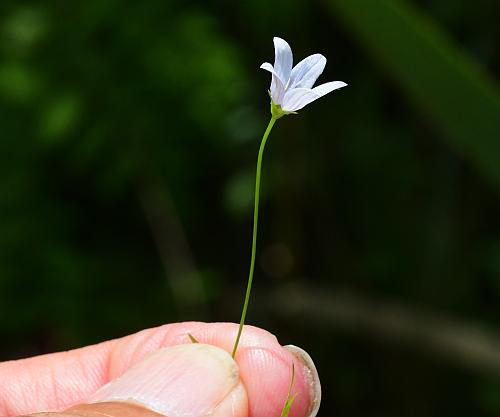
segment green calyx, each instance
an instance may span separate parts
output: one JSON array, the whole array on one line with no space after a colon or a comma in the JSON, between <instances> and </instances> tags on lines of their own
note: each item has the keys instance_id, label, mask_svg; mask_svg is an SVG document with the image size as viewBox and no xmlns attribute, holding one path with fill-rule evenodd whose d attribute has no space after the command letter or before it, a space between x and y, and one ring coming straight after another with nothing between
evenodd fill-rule
<instances>
[{"instance_id":1,"label":"green calyx","mask_svg":"<svg viewBox=\"0 0 500 417\"><path fill-rule=\"evenodd\" d=\"M296 112L292 112L284 111L281 107L281 106L277 104L271 99L271 112L272 116L274 119L278 119L286 115L292 114L296 114Z\"/></svg>"}]
</instances>

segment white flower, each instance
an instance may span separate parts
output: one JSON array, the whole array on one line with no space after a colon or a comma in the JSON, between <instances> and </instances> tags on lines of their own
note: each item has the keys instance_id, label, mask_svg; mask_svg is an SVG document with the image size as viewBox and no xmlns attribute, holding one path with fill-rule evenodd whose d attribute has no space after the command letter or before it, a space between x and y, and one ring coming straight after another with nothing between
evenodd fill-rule
<instances>
[{"instance_id":1,"label":"white flower","mask_svg":"<svg viewBox=\"0 0 500 417\"><path fill-rule=\"evenodd\" d=\"M284 40L274 36L275 58L274 66L267 62L263 64L259 67L272 73L272 79L270 89L271 98L274 105L280 107L273 109L280 117L285 114L289 114L301 109L310 103L332 91L346 86L346 83L339 81L329 82L312 88L314 84L325 68L326 62L326 58L320 54L314 54L307 57L301 61L292 69L293 63L293 57L291 49L288 43Z\"/></svg>"}]
</instances>

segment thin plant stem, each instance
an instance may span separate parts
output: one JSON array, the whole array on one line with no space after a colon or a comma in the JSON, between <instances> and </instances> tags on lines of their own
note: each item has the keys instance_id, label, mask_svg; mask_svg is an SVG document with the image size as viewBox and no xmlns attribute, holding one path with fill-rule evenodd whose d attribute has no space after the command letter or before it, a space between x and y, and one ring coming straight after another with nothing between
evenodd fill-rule
<instances>
[{"instance_id":1,"label":"thin plant stem","mask_svg":"<svg viewBox=\"0 0 500 417\"><path fill-rule=\"evenodd\" d=\"M238 346L245 321L250 297L252 286L255 265L258 221L261 174L262 161L264 149L269 135L277 119L273 115L266 129L262 138L259 150L257 162L255 186L254 215L253 228L252 247L250 267L249 275L247 285L245 298L240 321L238 332L232 352L232 357L235 357Z\"/></svg>"}]
</instances>

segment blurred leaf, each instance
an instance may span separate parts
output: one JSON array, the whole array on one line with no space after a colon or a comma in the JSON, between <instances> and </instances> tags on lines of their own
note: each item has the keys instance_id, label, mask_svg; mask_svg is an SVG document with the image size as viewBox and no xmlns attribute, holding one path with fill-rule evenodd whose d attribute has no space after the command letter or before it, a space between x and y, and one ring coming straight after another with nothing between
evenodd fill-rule
<instances>
[{"instance_id":1,"label":"blurred leaf","mask_svg":"<svg viewBox=\"0 0 500 417\"><path fill-rule=\"evenodd\" d=\"M255 181L253 172L245 171L237 174L229 179L229 180L225 186L223 198L225 209L229 212L236 215L248 214L253 206L253 192Z\"/></svg>"},{"instance_id":2,"label":"blurred leaf","mask_svg":"<svg viewBox=\"0 0 500 417\"><path fill-rule=\"evenodd\" d=\"M419 109L430 117L448 142L473 162L488 179L500 186L500 93L498 87L482 68L465 53L436 25L426 16L404 1L396 0L327 0L330 9L345 21L352 32L359 39L372 55L395 79L401 86L404 92Z\"/></svg>"},{"instance_id":3,"label":"blurred leaf","mask_svg":"<svg viewBox=\"0 0 500 417\"><path fill-rule=\"evenodd\" d=\"M234 107L228 114L226 121L226 134L228 138L236 143L255 142L262 134L261 130L264 123L259 116L255 108L253 108L248 106Z\"/></svg>"},{"instance_id":4,"label":"blurred leaf","mask_svg":"<svg viewBox=\"0 0 500 417\"><path fill-rule=\"evenodd\" d=\"M77 122L81 112L81 101L76 95L63 95L53 100L48 104L46 106L41 116L40 125L41 136L49 143L53 143L59 140L70 131L71 128L74 127Z\"/></svg>"},{"instance_id":5,"label":"blurred leaf","mask_svg":"<svg viewBox=\"0 0 500 417\"><path fill-rule=\"evenodd\" d=\"M44 10L30 6L23 6L13 11L3 22L3 26L0 41L3 48L14 54L23 53L29 50L43 39L47 33L48 29L48 18Z\"/></svg>"},{"instance_id":6,"label":"blurred leaf","mask_svg":"<svg viewBox=\"0 0 500 417\"><path fill-rule=\"evenodd\" d=\"M37 74L30 67L15 63L6 63L0 67L0 95L9 100L19 103L26 103L34 99L41 87L41 82Z\"/></svg>"},{"instance_id":7,"label":"blurred leaf","mask_svg":"<svg viewBox=\"0 0 500 417\"><path fill-rule=\"evenodd\" d=\"M175 22L165 34L163 38L158 38L148 52L147 60L151 76L159 81L159 87L167 94L182 102L185 110L194 122L201 125L205 130L213 129L213 120L221 120L232 106L240 101L247 89L247 77L241 62L241 52L229 41L222 36L213 17L203 12L192 10L188 13L179 15Z\"/></svg>"}]
</instances>

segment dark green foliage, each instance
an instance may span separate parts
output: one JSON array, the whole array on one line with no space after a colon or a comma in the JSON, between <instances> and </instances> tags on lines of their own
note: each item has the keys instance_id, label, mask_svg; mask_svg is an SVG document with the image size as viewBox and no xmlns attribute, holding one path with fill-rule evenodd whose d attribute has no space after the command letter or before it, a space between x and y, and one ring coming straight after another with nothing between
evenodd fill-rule
<instances>
[{"instance_id":1,"label":"dark green foliage","mask_svg":"<svg viewBox=\"0 0 500 417\"><path fill-rule=\"evenodd\" d=\"M316 51L328 56L328 65L320 81L343 80L349 86L276 123L264 160L254 304L250 304L248 323L268 327L285 343L301 345L315 357L324 386L322 416L496 416L500 411L497 357L462 362L429 342L421 328L421 343L404 343L407 334L387 325L383 338L365 322L358 327L345 320L347 310L340 304L336 321L306 313L297 316L283 314L291 306L277 301L285 285L302 285L336 301L340 291L397 304L403 309L436 317L447 316L455 323L472 322L481 332L462 332L454 327L449 333L479 339L494 332L500 312L500 102L497 75L500 69L500 3L489 0L420 0L210 1L154 0L139 2L108 0L21 2L6 0L0 4L0 298L1 359L8 359L84 345L163 323L188 319L238 321L250 256L253 177L259 141L269 117L268 75L257 67L273 58L272 36L281 36L291 43L297 60ZM390 323L383 309L373 308L373 323Z\"/></svg>"}]
</instances>

